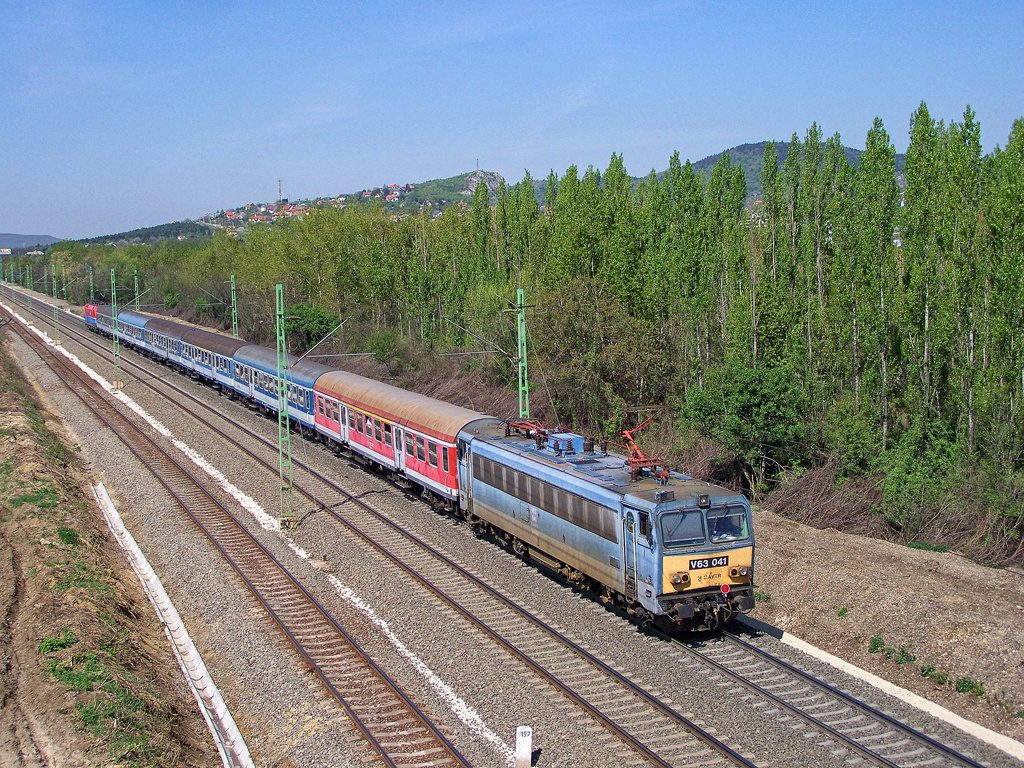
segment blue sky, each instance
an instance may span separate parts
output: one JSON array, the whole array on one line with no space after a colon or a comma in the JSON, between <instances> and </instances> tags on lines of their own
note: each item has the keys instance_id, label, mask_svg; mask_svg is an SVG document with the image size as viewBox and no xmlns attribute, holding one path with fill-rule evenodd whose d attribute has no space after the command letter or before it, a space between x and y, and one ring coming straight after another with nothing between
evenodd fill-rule
<instances>
[{"instance_id":1,"label":"blue sky","mask_svg":"<svg viewBox=\"0 0 1024 768\"><path fill-rule=\"evenodd\" d=\"M0 231L80 238L201 216L208 211L276 198L279 178L289 199L334 195L384 183L417 182L483 168L517 182L527 168L536 178L575 165L605 168L612 152L620 152L633 175L664 169L673 150L694 161L740 143L802 135L813 121L859 148L874 117L881 116L898 150L905 150L910 114L923 99L936 118L959 120L967 103L978 113L985 150L1005 144L1014 118L1024 116L1024 31L1018 3L940 3L562 2L216 3L60 2L4 0L0 54Z\"/></svg>"}]
</instances>

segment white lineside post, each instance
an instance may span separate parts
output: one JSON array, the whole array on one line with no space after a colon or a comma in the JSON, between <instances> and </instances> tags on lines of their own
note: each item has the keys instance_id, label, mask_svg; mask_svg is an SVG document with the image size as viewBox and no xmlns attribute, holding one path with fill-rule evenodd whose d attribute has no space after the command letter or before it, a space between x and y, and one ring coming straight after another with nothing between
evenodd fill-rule
<instances>
[{"instance_id":1,"label":"white lineside post","mask_svg":"<svg viewBox=\"0 0 1024 768\"><path fill-rule=\"evenodd\" d=\"M532 759L532 727L528 726L520 726L516 729L515 752L515 768L530 768Z\"/></svg>"}]
</instances>

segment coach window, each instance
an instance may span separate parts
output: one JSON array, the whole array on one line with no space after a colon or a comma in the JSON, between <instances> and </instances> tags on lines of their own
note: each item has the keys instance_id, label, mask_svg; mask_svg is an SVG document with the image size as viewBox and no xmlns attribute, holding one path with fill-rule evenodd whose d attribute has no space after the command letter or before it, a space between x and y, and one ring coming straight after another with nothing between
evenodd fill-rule
<instances>
[{"instance_id":1,"label":"coach window","mask_svg":"<svg viewBox=\"0 0 1024 768\"><path fill-rule=\"evenodd\" d=\"M383 430L384 440L385 445L389 446L393 445L392 428L392 424L385 422L383 426Z\"/></svg>"},{"instance_id":2,"label":"coach window","mask_svg":"<svg viewBox=\"0 0 1024 768\"><path fill-rule=\"evenodd\" d=\"M405 440L405 446L406 454L410 457L414 457L414 440L412 436L407 434Z\"/></svg>"},{"instance_id":3,"label":"coach window","mask_svg":"<svg viewBox=\"0 0 1024 768\"><path fill-rule=\"evenodd\" d=\"M357 413L356 416L356 427L359 434L364 434L364 427L363 414Z\"/></svg>"},{"instance_id":4,"label":"coach window","mask_svg":"<svg viewBox=\"0 0 1024 768\"><path fill-rule=\"evenodd\" d=\"M381 423L380 419L374 419L374 436L376 441L382 441L382 436Z\"/></svg>"},{"instance_id":5,"label":"coach window","mask_svg":"<svg viewBox=\"0 0 1024 768\"><path fill-rule=\"evenodd\" d=\"M437 444L433 442L429 442L427 448L428 446L428 457L430 465L436 468L438 465Z\"/></svg>"},{"instance_id":6,"label":"coach window","mask_svg":"<svg viewBox=\"0 0 1024 768\"><path fill-rule=\"evenodd\" d=\"M350 429L355 429L355 413L350 407L348 410L348 423Z\"/></svg>"},{"instance_id":7,"label":"coach window","mask_svg":"<svg viewBox=\"0 0 1024 768\"><path fill-rule=\"evenodd\" d=\"M443 471L447 474L450 470L450 457L449 459L450 448L446 447L442 447L442 453Z\"/></svg>"},{"instance_id":8,"label":"coach window","mask_svg":"<svg viewBox=\"0 0 1024 768\"><path fill-rule=\"evenodd\" d=\"M324 402L322 397L317 396L316 400L317 404L317 409L320 416L326 416L324 409Z\"/></svg>"},{"instance_id":9,"label":"coach window","mask_svg":"<svg viewBox=\"0 0 1024 768\"><path fill-rule=\"evenodd\" d=\"M425 447L424 438L417 436L416 439L416 447L417 457L418 461L423 462L425 461Z\"/></svg>"}]
</instances>

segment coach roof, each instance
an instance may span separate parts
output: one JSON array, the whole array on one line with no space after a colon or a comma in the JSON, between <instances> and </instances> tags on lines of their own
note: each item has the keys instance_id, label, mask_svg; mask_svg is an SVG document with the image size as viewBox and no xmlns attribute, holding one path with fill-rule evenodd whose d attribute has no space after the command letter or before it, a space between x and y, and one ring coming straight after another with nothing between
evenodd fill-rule
<instances>
[{"instance_id":1,"label":"coach roof","mask_svg":"<svg viewBox=\"0 0 1024 768\"><path fill-rule=\"evenodd\" d=\"M118 312L118 322L120 323L129 324L138 327L146 327L147 323L153 318L139 313L123 310Z\"/></svg>"},{"instance_id":2,"label":"coach roof","mask_svg":"<svg viewBox=\"0 0 1024 768\"><path fill-rule=\"evenodd\" d=\"M176 322L165 318L152 317L146 325L146 330L162 334L173 338L180 338L184 332L188 331L188 326Z\"/></svg>"},{"instance_id":3,"label":"coach roof","mask_svg":"<svg viewBox=\"0 0 1024 768\"><path fill-rule=\"evenodd\" d=\"M317 379L315 389L358 408L437 438L452 442L460 430L473 421L490 418L477 412L344 371L332 370Z\"/></svg>"},{"instance_id":4,"label":"coach roof","mask_svg":"<svg viewBox=\"0 0 1024 768\"><path fill-rule=\"evenodd\" d=\"M227 335L196 328L190 328L181 334L182 341L202 349L227 357L232 357L240 347L248 345L247 341L233 338Z\"/></svg>"},{"instance_id":5,"label":"coach roof","mask_svg":"<svg viewBox=\"0 0 1024 768\"><path fill-rule=\"evenodd\" d=\"M276 376L277 372L277 354L275 350L256 345L248 344L239 348L233 355L236 362L246 365ZM331 370L323 365L306 360L297 361L294 356L288 354L287 359L288 368L286 374L288 381L306 388L312 388L318 377Z\"/></svg>"}]
</instances>

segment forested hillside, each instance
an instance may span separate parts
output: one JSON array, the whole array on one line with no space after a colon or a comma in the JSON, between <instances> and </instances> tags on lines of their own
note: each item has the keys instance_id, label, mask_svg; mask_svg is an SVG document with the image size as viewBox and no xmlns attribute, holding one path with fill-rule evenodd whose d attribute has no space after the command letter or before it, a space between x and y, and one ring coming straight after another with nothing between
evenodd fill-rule
<instances>
[{"instance_id":1,"label":"forested hillside","mask_svg":"<svg viewBox=\"0 0 1024 768\"><path fill-rule=\"evenodd\" d=\"M712 464L759 499L779 501L819 525L846 523L834 500L844 498L860 517L855 524L906 542L955 546L991 562L1023 561L1024 510L1024 120L1017 121L1005 147L983 156L979 123L969 108L960 122L935 121L923 104L912 117L902 190L897 181L895 148L880 120L870 128L857 167L849 162L838 134L824 141L816 124L788 147L780 170L776 144L765 144L762 161L763 204L746 207L748 180L727 155L719 159L708 178L674 154L662 179L647 177L635 188L618 154L603 172L573 168L547 179L543 214L530 175L511 187L501 183L493 210L481 184L467 209L449 208L438 218L417 214L395 221L374 205L315 210L302 219L252 229L243 243L220 235L209 241L100 249L61 244L48 257L81 278L87 264L126 276L135 268L168 309L208 322L226 322L230 312L205 292L227 298L225 282L234 273L241 288L243 334L264 339L272 325L274 283L285 283L294 324L293 348L299 352L351 314L336 351L368 351L397 368L408 348L444 352L477 346L445 317L507 349L515 349L513 317L504 312L520 286L527 289L535 402L548 418L613 438L637 406L663 406L675 425L678 451L715 444L724 458ZM497 355L485 359L492 377L512 382L510 363ZM87 294L87 279L73 284L80 302Z\"/></svg>"}]
</instances>

